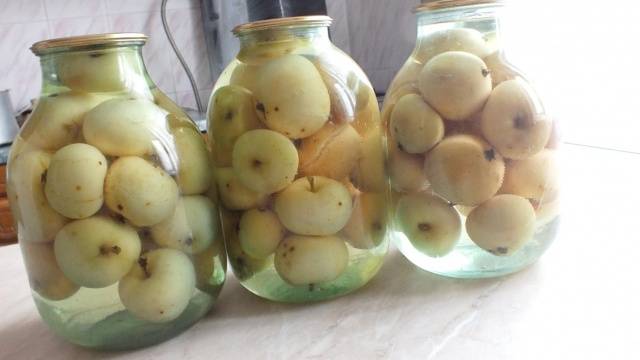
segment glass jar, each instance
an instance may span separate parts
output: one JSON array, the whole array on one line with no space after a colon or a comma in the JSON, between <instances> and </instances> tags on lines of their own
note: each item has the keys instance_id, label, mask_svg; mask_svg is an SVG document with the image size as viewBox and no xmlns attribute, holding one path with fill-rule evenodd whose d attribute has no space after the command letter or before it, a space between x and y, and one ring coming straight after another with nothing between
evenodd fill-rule
<instances>
[{"instance_id":1,"label":"glass jar","mask_svg":"<svg viewBox=\"0 0 640 360\"><path fill-rule=\"evenodd\" d=\"M383 139L376 96L365 74L350 58L330 42L327 31L332 19L325 16L306 16L258 21L236 27L233 31L242 44L238 55L226 68L215 85L208 109L208 132L221 204L224 234L231 266L243 286L259 296L277 301L300 302L331 298L353 291L368 282L379 270L388 247L386 234L388 186L385 175Z\"/></svg>"},{"instance_id":2,"label":"glass jar","mask_svg":"<svg viewBox=\"0 0 640 360\"><path fill-rule=\"evenodd\" d=\"M102 349L127 349L145 346L173 337L203 317L213 305L225 280L226 261L208 155L204 138L189 118L162 94L148 76L140 53L147 37L141 34L105 34L49 40L33 44L32 51L40 57L43 79L42 93L33 112L14 141L8 164L8 194L35 303L44 321L57 333L72 342L86 347Z\"/></svg>"},{"instance_id":3,"label":"glass jar","mask_svg":"<svg viewBox=\"0 0 640 360\"><path fill-rule=\"evenodd\" d=\"M401 252L420 268L446 276L465 278L493 277L517 271L536 261L547 249L558 232L558 221L557 127L525 76L508 62L501 44L498 23L501 6L499 2L482 0L442 0L427 2L417 8L418 35L414 51L391 83L383 105L383 121L388 137L389 170L393 192L394 220L393 238Z\"/></svg>"},{"instance_id":4,"label":"glass jar","mask_svg":"<svg viewBox=\"0 0 640 360\"><path fill-rule=\"evenodd\" d=\"M17 241L17 237L14 225L14 221L10 209L6 188L6 164L9 154L11 144L0 145L0 245L4 245L14 243Z\"/></svg>"}]
</instances>

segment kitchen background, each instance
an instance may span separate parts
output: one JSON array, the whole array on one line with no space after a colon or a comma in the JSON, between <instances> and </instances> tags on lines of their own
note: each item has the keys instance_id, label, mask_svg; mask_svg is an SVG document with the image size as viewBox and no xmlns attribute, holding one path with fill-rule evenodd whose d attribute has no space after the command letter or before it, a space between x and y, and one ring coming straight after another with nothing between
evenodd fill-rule
<instances>
[{"instance_id":1,"label":"kitchen background","mask_svg":"<svg viewBox=\"0 0 640 360\"><path fill-rule=\"evenodd\" d=\"M149 42L143 49L145 60L150 74L161 89L182 106L195 108L195 102L189 82L163 31L160 13L161 0L0 0L0 63L0 88L10 89L14 108L19 109L29 104L30 100L38 96L40 88L40 72L38 60L28 49L35 42L43 39L94 33L117 32L142 32L150 36ZM379 92L383 92L386 86L411 51L415 38L415 22L413 14L406 10L418 4L418 0L379 1L375 6L371 6L371 0L326 0L327 12L335 21L332 27L332 37L335 44L353 56L365 69ZM200 96L206 104L219 69L235 55L238 46L229 33L235 25L248 21L245 0L226 0L213 2L220 17L218 21L220 40L214 52L222 49L220 60L213 59L209 62L204 34L200 0L169 0L167 4L167 19L174 38L185 59L195 76ZM398 19L397 23L383 22L384 17ZM377 45L372 47L367 39L375 39ZM348 18L360 20L348 22Z\"/></svg>"},{"instance_id":2,"label":"kitchen background","mask_svg":"<svg viewBox=\"0 0 640 360\"><path fill-rule=\"evenodd\" d=\"M640 26L630 27L624 24L637 23L636 12L627 10L627 0L610 0L605 7L593 0L577 1L538 0L534 1L509 0L508 14L503 19L504 41L510 60L527 74L543 97L550 110L564 125L565 141L635 152L640 152L640 122L629 120L637 116L637 96L640 92L640 53L634 45L640 37ZM29 50L31 44L42 39L82 34L122 31L143 32L152 37L144 49L144 56L151 75L161 89L183 106L195 108L195 102L188 80L163 31L160 13L161 0L0 0L0 89L10 88L14 107L18 110L39 94L40 72L37 59ZM409 10L418 4L420 0L326 0L328 14L335 19L331 30L334 43L347 52L365 69L378 93L383 94L390 80L409 54L415 41L415 18ZM168 21L176 42L195 76L199 93L205 104L220 69L235 55L238 45L230 32L233 26L247 21L246 0L168 0ZM215 10L220 16L217 22L217 34L210 61L208 56L201 5L205 2L215 5Z\"/></svg>"},{"instance_id":3,"label":"kitchen background","mask_svg":"<svg viewBox=\"0 0 640 360\"><path fill-rule=\"evenodd\" d=\"M29 100L37 96L40 88L40 72L38 59L28 50L32 43L44 39L92 33L119 32L142 32L150 36L150 42L143 48L145 60L152 77L160 88L180 104L186 106L194 106L193 95L187 78L171 48L162 28L160 13L160 0L1 0L0 4L0 53L4 54L0 60L0 69L4 70L0 75L0 87L11 89L11 97L16 109L28 104ZM167 6L167 16L173 34L185 58L195 75L201 97L206 98L213 84L214 78L210 71L206 54L200 11L199 0L169 0Z\"/></svg>"}]
</instances>

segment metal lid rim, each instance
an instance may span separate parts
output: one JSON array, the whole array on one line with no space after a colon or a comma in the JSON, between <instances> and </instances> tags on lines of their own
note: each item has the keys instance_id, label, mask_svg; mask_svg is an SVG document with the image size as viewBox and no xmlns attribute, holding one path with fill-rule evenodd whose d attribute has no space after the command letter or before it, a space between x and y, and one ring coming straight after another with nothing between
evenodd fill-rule
<instances>
[{"instance_id":1,"label":"metal lid rim","mask_svg":"<svg viewBox=\"0 0 640 360\"><path fill-rule=\"evenodd\" d=\"M34 54L39 55L61 48L76 48L97 45L112 45L136 43L145 44L148 38L145 34L139 33L107 33L103 34L95 34L58 38L50 39L37 42L32 45L30 49Z\"/></svg>"},{"instance_id":2,"label":"metal lid rim","mask_svg":"<svg viewBox=\"0 0 640 360\"><path fill-rule=\"evenodd\" d=\"M233 34L238 35L249 31L258 30L270 29L270 28L290 26L290 27L319 26L330 26L333 20L331 17L324 15L311 15L309 16L305 16L289 17L270 19L256 21L243 24L236 26L232 31Z\"/></svg>"},{"instance_id":3,"label":"metal lid rim","mask_svg":"<svg viewBox=\"0 0 640 360\"><path fill-rule=\"evenodd\" d=\"M459 7L465 6L480 5L504 5L504 0L431 0L414 7L413 13L420 13L428 11Z\"/></svg>"}]
</instances>

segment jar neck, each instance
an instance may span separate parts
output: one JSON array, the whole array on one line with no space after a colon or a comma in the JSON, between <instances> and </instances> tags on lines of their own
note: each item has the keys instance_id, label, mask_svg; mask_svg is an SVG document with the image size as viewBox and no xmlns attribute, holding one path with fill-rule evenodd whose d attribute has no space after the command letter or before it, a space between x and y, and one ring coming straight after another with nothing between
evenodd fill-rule
<instances>
[{"instance_id":1,"label":"jar neck","mask_svg":"<svg viewBox=\"0 0 640 360\"><path fill-rule=\"evenodd\" d=\"M256 46L269 45L275 43L279 43L283 44L303 41L317 46L330 43L328 27L324 26L315 26L311 27L277 27L266 29L257 29L237 34L240 44L240 50L252 48Z\"/></svg>"},{"instance_id":2,"label":"jar neck","mask_svg":"<svg viewBox=\"0 0 640 360\"><path fill-rule=\"evenodd\" d=\"M58 51L40 55L40 60L42 75L42 95L76 90L73 85L73 81L68 80L89 79L96 78L95 71L102 72L119 84L113 91L124 92L139 91L143 89L147 90L155 87L146 69L141 52L142 45L133 45L121 46L115 45L111 46L95 46L87 48Z\"/></svg>"},{"instance_id":3,"label":"jar neck","mask_svg":"<svg viewBox=\"0 0 640 360\"><path fill-rule=\"evenodd\" d=\"M496 39L499 41L500 33L499 29L500 17L502 12L503 6L499 4L482 4L478 5L463 6L427 11L423 11L416 14L417 18L417 47L421 45L421 40L431 33L445 29L462 27L475 29L485 34L491 32L495 32Z\"/></svg>"}]
</instances>

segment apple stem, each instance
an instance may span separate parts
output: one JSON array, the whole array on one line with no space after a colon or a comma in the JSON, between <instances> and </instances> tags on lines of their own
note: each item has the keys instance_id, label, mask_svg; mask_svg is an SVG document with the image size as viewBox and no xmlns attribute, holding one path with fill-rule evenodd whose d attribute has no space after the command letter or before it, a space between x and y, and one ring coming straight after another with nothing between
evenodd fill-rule
<instances>
[{"instance_id":1,"label":"apple stem","mask_svg":"<svg viewBox=\"0 0 640 360\"><path fill-rule=\"evenodd\" d=\"M139 266L143 269L144 275L145 273L146 278L148 278L152 275L149 272L148 267L148 263L146 258L144 257L140 257L138 260L138 262Z\"/></svg>"},{"instance_id":2,"label":"apple stem","mask_svg":"<svg viewBox=\"0 0 640 360\"><path fill-rule=\"evenodd\" d=\"M307 179L310 185L310 188L311 192L315 192L315 180L313 176L308 176Z\"/></svg>"}]
</instances>

